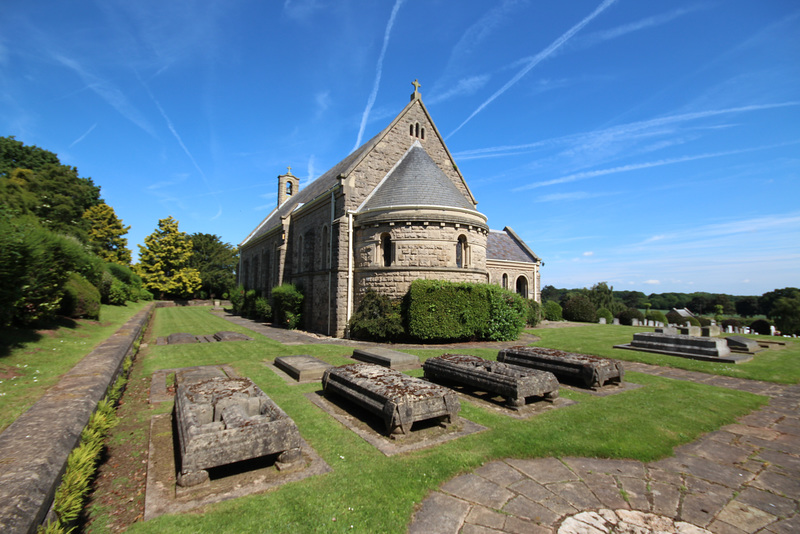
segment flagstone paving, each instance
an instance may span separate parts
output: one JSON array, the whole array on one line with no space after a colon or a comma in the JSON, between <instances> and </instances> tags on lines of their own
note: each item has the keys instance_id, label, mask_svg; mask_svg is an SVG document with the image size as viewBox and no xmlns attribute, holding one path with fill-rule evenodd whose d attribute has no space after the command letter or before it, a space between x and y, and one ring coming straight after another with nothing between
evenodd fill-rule
<instances>
[{"instance_id":1,"label":"flagstone paving","mask_svg":"<svg viewBox=\"0 0 800 534\"><path fill-rule=\"evenodd\" d=\"M771 396L769 405L691 443L676 448L674 456L654 462L584 458L505 459L486 464L472 472L460 475L446 482L422 502L409 527L410 534L485 534L498 533L571 534L634 533L729 534L753 533L788 534L800 531L800 385L789 386L695 373L626 362L626 369L683 380L692 380Z\"/></svg>"}]
</instances>

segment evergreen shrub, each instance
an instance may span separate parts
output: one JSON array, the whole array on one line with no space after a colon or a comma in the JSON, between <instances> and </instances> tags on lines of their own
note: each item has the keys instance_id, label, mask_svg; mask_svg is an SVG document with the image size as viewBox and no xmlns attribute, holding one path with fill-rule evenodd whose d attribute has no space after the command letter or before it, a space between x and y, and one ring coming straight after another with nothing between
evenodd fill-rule
<instances>
[{"instance_id":1,"label":"evergreen shrub","mask_svg":"<svg viewBox=\"0 0 800 534\"><path fill-rule=\"evenodd\" d=\"M570 321L591 323L596 322L596 314L594 305L588 297L580 294L576 294L569 298L565 303L563 309L563 316L566 320Z\"/></svg>"},{"instance_id":2,"label":"evergreen shrub","mask_svg":"<svg viewBox=\"0 0 800 534\"><path fill-rule=\"evenodd\" d=\"M632 320L636 319L640 321L644 320L644 316L641 311L635 308L628 308L620 313L617 318L620 320L620 324L625 325L632 326Z\"/></svg>"},{"instance_id":3,"label":"evergreen shrub","mask_svg":"<svg viewBox=\"0 0 800 534\"><path fill-rule=\"evenodd\" d=\"M392 302L388 296L380 294L373 290L369 290L365 294L351 320L349 325L351 337L358 339L378 341L393 341L401 338L405 335L400 302Z\"/></svg>"},{"instance_id":4,"label":"evergreen shrub","mask_svg":"<svg viewBox=\"0 0 800 534\"><path fill-rule=\"evenodd\" d=\"M245 291L242 305L241 314L244 317L256 319L256 309L255 304L258 297L258 293L253 289Z\"/></svg>"},{"instance_id":5,"label":"evergreen shrub","mask_svg":"<svg viewBox=\"0 0 800 534\"><path fill-rule=\"evenodd\" d=\"M285 326L290 329L295 329L299 327L301 323L302 317L301 313L304 297L301 291L293 284L283 284L272 289L273 311L273 315L274 321Z\"/></svg>"},{"instance_id":6,"label":"evergreen shrub","mask_svg":"<svg viewBox=\"0 0 800 534\"><path fill-rule=\"evenodd\" d=\"M685 320L680 314L673 310L671 310L665 315L667 319L669 324L673 324L681 326L685 323Z\"/></svg>"},{"instance_id":7,"label":"evergreen shrub","mask_svg":"<svg viewBox=\"0 0 800 534\"><path fill-rule=\"evenodd\" d=\"M99 319L100 311L100 294L96 287L78 273L70 273L67 281L64 286L64 292L61 301L60 313L68 317L75 318Z\"/></svg>"},{"instance_id":8,"label":"evergreen shrub","mask_svg":"<svg viewBox=\"0 0 800 534\"><path fill-rule=\"evenodd\" d=\"M688 321L691 325L692 326L701 326L700 321L695 317L689 317L684 320Z\"/></svg>"},{"instance_id":9,"label":"evergreen shrub","mask_svg":"<svg viewBox=\"0 0 800 534\"><path fill-rule=\"evenodd\" d=\"M108 304L115 305L125 305L125 303L129 298L130 291L128 286L118 279L113 277L109 290L107 300Z\"/></svg>"},{"instance_id":10,"label":"evergreen shrub","mask_svg":"<svg viewBox=\"0 0 800 534\"><path fill-rule=\"evenodd\" d=\"M516 339L524 326L527 316L527 305L522 297L495 285L472 283L456 283L432 280L415 280L411 285L407 297L406 320L409 335L417 339L436 342L473 339L496 340L507 340Z\"/></svg>"},{"instance_id":11,"label":"evergreen shrub","mask_svg":"<svg viewBox=\"0 0 800 534\"><path fill-rule=\"evenodd\" d=\"M272 317L272 309L267 299L263 297L256 297L254 305L255 319L262 321L269 321Z\"/></svg>"},{"instance_id":12,"label":"evergreen shrub","mask_svg":"<svg viewBox=\"0 0 800 534\"><path fill-rule=\"evenodd\" d=\"M721 327L725 329L729 326L736 328L741 328L742 324L739 320L735 319L726 319L721 322Z\"/></svg>"},{"instance_id":13,"label":"evergreen shrub","mask_svg":"<svg viewBox=\"0 0 800 534\"><path fill-rule=\"evenodd\" d=\"M666 317L663 312L656 310L649 310L646 315L646 319L655 321L663 323L665 325L669 323Z\"/></svg>"},{"instance_id":14,"label":"evergreen shrub","mask_svg":"<svg viewBox=\"0 0 800 534\"><path fill-rule=\"evenodd\" d=\"M605 318L607 324L611 324L614 318L612 313L609 309L605 308L601 308L596 311L596 316L598 320L601 318Z\"/></svg>"},{"instance_id":15,"label":"evergreen shrub","mask_svg":"<svg viewBox=\"0 0 800 534\"><path fill-rule=\"evenodd\" d=\"M563 317L563 310L560 304L555 301L549 300L544 303L544 318L549 321L561 321Z\"/></svg>"},{"instance_id":16,"label":"evergreen shrub","mask_svg":"<svg viewBox=\"0 0 800 534\"><path fill-rule=\"evenodd\" d=\"M542 319L542 307L540 303L535 300L531 299L528 302L528 307L527 322L529 326L534 327L540 323Z\"/></svg>"},{"instance_id":17,"label":"evergreen shrub","mask_svg":"<svg viewBox=\"0 0 800 534\"><path fill-rule=\"evenodd\" d=\"M701 316L697 318L699 323L701 327L706 326L710 326L712 320L708 318L703 316Z\"/></svg>"},{"instance_id":18,"label":"evergreen shrub","mask_svg":"<svg viewBox=\"0 0 800 534\"><path fill-rule=\"evenodd\" d=\"M229 299L232 305L232 309L233 313L238 315L242 315L242 306L244 302L245 291L242 285L240 285L230 293Z\"/></svg>"},{"instance_id":19,"label":"evergreen shrub","mask_svg":"<svg viewBox=\"0 0 800 534\"><path fill-rule=\"evenodd\" d=\"M755 319L750 325L751 330L761 335L771 335L771 330L770 328L771 324L768 320L764 319Z\"/></svg>"}]
</instances>

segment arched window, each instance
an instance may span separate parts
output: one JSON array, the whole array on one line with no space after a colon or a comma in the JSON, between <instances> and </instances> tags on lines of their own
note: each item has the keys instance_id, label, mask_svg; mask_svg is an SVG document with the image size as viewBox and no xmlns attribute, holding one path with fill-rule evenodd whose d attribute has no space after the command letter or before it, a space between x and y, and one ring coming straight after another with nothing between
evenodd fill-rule
<instances>
[{"instance_id":1,"label":"arched window","mask_svg":"<svg viewBox=\"0 0 800 534\"><path fill-rule=\"evenodd\" d=\"M528 298L528 280L523 276L519 276L516 282L516 293L526 299Z\"/></svg>"},{"instance_id":2,"label":"arched window","mask_svg":"<svg viewBox=\"0 0 800 534\"><path fill-rule=\"evenodd\" d=\"M286 194L287 196L291 196L293 194L292 191L292 182L288 181L286 183Z\"/></svg>"},{"instance_id":3,"label":"arched window","mask_svg":"<svg viewBox=\"0 0 800 534\"><path fill-rule=\"evenodd\" d=\"M418 139L420 132L420 127L419 123L416 123L415 128L415 137L417 137Z\"/></svg>"},{"instance_id":4,"label":"arched window","mask_svg":"<svg viewBox=\"0 0 800 534\"><path fill-rule=\"evenodd\" d=\"M458 242L456 248L456 264L458 268L463 268L468 264L467 251L467 239L465 235L459 235Z\"/></svg>"},{"instance_id":5,"label":"arched window","mask_svg":"<svg viewBox=\"0 0 800 534\"><path fill-rule=\"evenodd\" d=\"M421 134L420 136L423 141L425 138L425 129L423 128L421 128Z\"/></svg>"},{"instance_id":6,"label":"arched window","mask_svg":"<svg viewBox=\"0 0 800 534\"><path fill-rule=\"evenodd\" d=\"M387 267L391 266L392 260L392 247L391 236L387 233L381 234L381 249L383 262L383 266Z\"/></svg>"},{"instance_id":7,"label":"arched window","mask_svg":"<svg viewBox=\"0 0 800 534\"><path fill-rule=\"evenodd\" d=\"M414 136L414 124L410 125L410 129L409 132L410 136Z\"/></svg>"},{"instance_id":8,"label":"arched window","mask_svg":"<svg viewBox=\"0 0 800 534\"><path fill-rule=\"evenodd\" d=\"M508 289L508 274L504 273L502 276L502 286L504 289Z\"/></svg>"}]
</instances>

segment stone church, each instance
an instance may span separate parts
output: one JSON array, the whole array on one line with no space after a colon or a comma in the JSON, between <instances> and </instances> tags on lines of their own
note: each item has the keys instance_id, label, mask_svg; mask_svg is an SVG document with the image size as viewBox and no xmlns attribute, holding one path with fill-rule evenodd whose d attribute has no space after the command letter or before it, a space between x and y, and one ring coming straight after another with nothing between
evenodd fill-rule
<instances>
[{"instance_id":1,"label":"stone church","mask_svg":"<svg viewBox=\"0 0 800 534\"><path fill-rule=\"evenodd\" d=\"M379 133L303 189L291 171L278 177L278 205L240 244L239 282L247 289L255 289L268 298L272 288L283 283L294 283L305 295L303 315L306 329L337 337L346 335L347 322L369 288L397 299L406 293L412 281L419 278L497 284L540 302L540 259L508 226L501 231L490 230L486 217L476 209L477 203L420 97L417 82L409 104Z\"/></svg>"}]
</instances>

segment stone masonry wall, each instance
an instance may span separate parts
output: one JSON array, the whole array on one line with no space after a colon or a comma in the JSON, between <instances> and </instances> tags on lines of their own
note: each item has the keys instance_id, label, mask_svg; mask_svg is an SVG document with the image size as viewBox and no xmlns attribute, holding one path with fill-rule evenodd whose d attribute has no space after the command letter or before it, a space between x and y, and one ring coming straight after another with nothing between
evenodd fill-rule
<instances>
[{"instance_id":1,"label":"stone masonry wall","mask_svg":"<svg viewBox=\"0 0 800 534\"><path fill-rule=\"evenodd\" d=\"M528 298L541 302L541 291L539 277L539 270L537 264L525 264L518 262L510 262L491 259L487 261L487 270L489 274L489 282L503 287L503 274L508 275L508 290L516 292L516 284L518 277L523 276L527 280L528 288Z\"/></svg>"}]
</instances>

